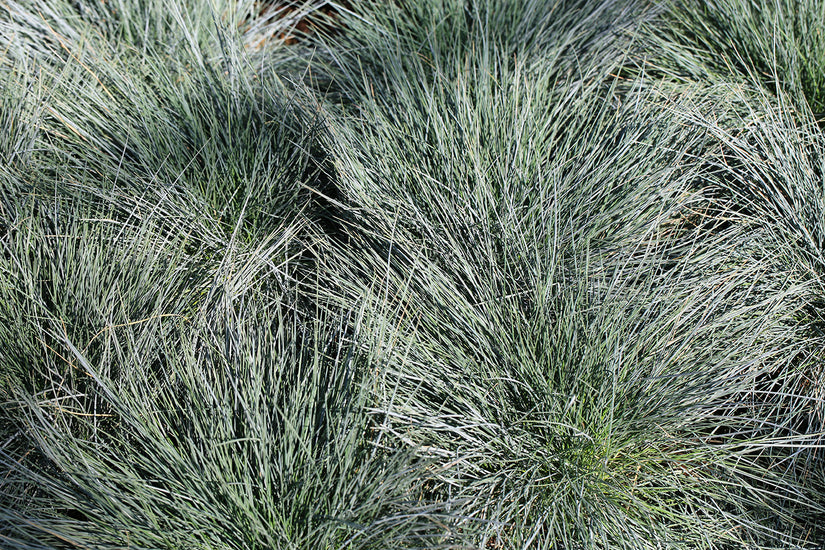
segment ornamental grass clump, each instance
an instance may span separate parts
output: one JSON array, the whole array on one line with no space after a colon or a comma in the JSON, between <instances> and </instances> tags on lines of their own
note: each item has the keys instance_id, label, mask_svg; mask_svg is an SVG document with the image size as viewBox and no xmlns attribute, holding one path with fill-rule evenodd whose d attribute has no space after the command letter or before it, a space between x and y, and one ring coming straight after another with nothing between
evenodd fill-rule
<instances>
[{"instance_id":1,"label":"ornamental grass clump","mask_svg":"<svg viewBox=\"0 0 825 550\"><path fill-rule=\"evenodd\" d=\"M198 270L214 274L224 265L239 265L278 250L269 260L275 266L296 258L307 248L291 237L320 218L309 211L320 211L307 188L324 187L318 176L323 159L313 145L313 117L300 109L274 75L258 75L247 65L239 65L240 53L227 52L224 58L208 60L205 51L215 56L229 36L213 37L212 51L195 43L180 44L175 57L145 45L142 51L127 42L112 42L82 18L14 4L3 24L6 47L4 110L14 122L6 148L2 190L9 283L33 302L42 294L48 311L77 304L66 320L71 323L93 313L92 333L111 321L98 313L116 304L117 289L104 277L106 258L96 264L80 256L66 258L72 239L108 234L111 250L143 249L129 240L130 232L142 232L173 247L166 255L171 263L178 248L202 264L176 266L196 280ZM94 297L102 303L84 303L81 290L86 283L113 293ZM42 236L21 238L31 223ZM194 32L181 19L178 34L188 36ZM298 273L283 271L277 284L284 284ZM232 74L219 73L216 64L236 67ZM22 288L26 278L32 279L31 288Z\"/></svg>"},{"instance_id":2,"label":"ornamental grass clump","mask_svg":"<svg viewBox=\"0 0 825 550\"><path fill-rule=\"evenodd\" d=\"M33 161L47 171L54 171L63 192L121 196L127 216L133 207L128 201L143 202L148 209L171 203L217 221L228 239L239 218L247 220L240 227L265 233L285 216L293 216L307 204L309 194L301 186L316 182L321 154L312 148L313 120L296 106L292 95L271 71L260 75L234 50L210 59L197 44L181 43L170 52L156 49L145 51L124 43L100 40L78 21L78 36L62 36L54 29L60 24L43 19L36 39L26 35L28 19L21 16L10 23L14 34L8 48L13 59L33 66L37 79L30 85L41 97L42 112L38 122L43 138L51 141ZM169 211L170 219L185 216L186 212ZM37 48L43 41L50 49L39 53ZM229 40L228 36L217 36L213 42Z\"/></svg>"},{"instance_id":3,"label":"ornamental grass clump","mask_svg":"<svg viewBox=\"0 0 825 550\"><path fill-rule=\"evenodd\" d=\"M758 381L753 392L772 402L785 395L789 401L775 413L800 433L807 433L813 445L799 449L801 474L815 486L822 488L822 452L825 387L823 383L822 340L823 330L821 308L823 301L823 220L825 216L822 187L823 147L822 134L812 117L803 117L786 108L789 97L780 94L779 99L758 89L734 87L728 97L738 116L719 116L724 109L713 98L700 109L682 112L684 116L716 141L717 158L708 160L706 185L719 202L724 202L734 217L749 228L749 237L739 245L753 250L761 264L772 267L764 276L776 277L775 269L806 290L797 297L797 311L788 329L797 333L794 345L787 353L789 378L785 382L770 376Z\"/></svg>"},{"instance_id":4,"label":"ornamental grass clump","mask_svg":"<svg viewBox=\"0 0 825 550\"><path fill-rule=\"evenodd\" d=\"M699 156L706 168L702 184L713 201L723 206L750 229L752 235L743 246L761 248L760 262L780 266L792 280L804 284L807 290L793 325L804 334L795 347L795 353L816 357L807 370L800 371L792 390L801 400L791 408L801 416L800 425L820 443L823 426L823 373L821 349L822 323L823 207L823 152L821 83L823 72L820 52L822 48L822 11L815 3L756 3L745 6L735 2L721 2L671 12L659 26L672 30L674 25L695 29L676 41L666 32L658 46L670 41L669 47L650 52L652 72L668 66L666 78L699 83L704 89L695 96L693 108L680 110L686 123L711 136L713 154ZM804 476L813 480L822 479L808 468L821 469L821 451L815 446L804 451L808 456Z\"/></svg>"},{"instance_id":5,"label":"ornamental grass clump","mask_svg":"<svg viewBox=\"0 0 825 550\"><path fill-rule=\"evenodd\" d=\"M348 318L301 317L289 298L254 281L277 276L272 254L220 269L215 275L189 268L175 244L125 232L118 238L143 245L140 250L110 251L107 230L97 227L92 236L67 232L85 258L67 258L70 268L90 270L87 289L75 289L75 297L108 305L108 323L87 321L89 327L103 326L95 335L79 330L80 316L38 303L14 325L17 345L4 354L4 368L30 365L28 388L17 386L4 411L18 430L4 452L4 492L10 499L0 518L0 534L6 546L24 548L75 546L181 548L336 548L379 548L400 545L432 533L432 510L415 497L419 474L410 459L376 451L371 445L359 364L369 359L358 356L343 333L350 325ZM207 294L201 302L190 287L196 282ZM109 286L99 286L99 276L111 277Z\"/></svg>"},{"instance_id":6,"label":"ornamental grass clump","mask_svg":"<svg viewBox=\"0 0 825 550\"><path fill-rule=\"evenodd\" d=\"M29 3L12 5L4 15L3 119L15 121L3 144L0 294L3 477L0 540L5 548L55 548L70 546L169 548L376 548L430 543L443 535L438 512L419 496L422 477L417 458L374 448L361 377L370 358L356 353L356 306L330 312L307 291L320 228L328 226L324 205L312 196L327 186L313 122L275 73L258 74L230 29L198 12L164 21L179 38L171 55L146 37L135 43L121 21L98 33L95 20ZM183 4L174 5L171 13L183 14Z\"/></svg>"},{"instance_id":7,"label":"ornamental grass clump","mask_svg":"<svg viewBox=\"0 0 825 550\"><path fill-rule=\"evenodd\" d=\"M582 44L521 50L517 61L502 56L489 26L469 36L473 49L439 42L439 27L461 26L458 12L430 19L425 41L377 24L365 26L358 61L340 62L332 72L347 101L330 107L330 140L342 194L365 234L329 286L370 297L382 318L373 346L386 352L388 368L374 388L385 442L400 442L443 465L432 491L446 501L460 498L471 545L514 548L799 548L821 536L822 488L809 464L820 439L803 417L815 401L799 384L817 370L818 356L794 348L818 342L798 320L812 291L811 282L794 278L794 268L774 261L770 238L708 186L720 160L715 136L681 116L696 106L691 86L620 80L618 68L605 65L572 77L563 52ZM443 52L463 51L463 66Z\"/></svg>"}]
</instances>

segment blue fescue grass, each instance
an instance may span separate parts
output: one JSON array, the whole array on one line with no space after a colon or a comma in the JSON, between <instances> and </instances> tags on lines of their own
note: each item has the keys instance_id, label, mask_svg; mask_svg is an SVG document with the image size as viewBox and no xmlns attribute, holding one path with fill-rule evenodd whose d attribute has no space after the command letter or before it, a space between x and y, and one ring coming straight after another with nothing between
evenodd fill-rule
<instances>
[{"instance_id":1,"label":"blue fescue grass","mask_svg":"<svg viewBox=\"0 0 825 550\"><path fill-rule=\"evenodd\" d=\"M111 19L101 34L93 13L70 14L70 6L12 6L4 28L9 59L3 116L14 121L12 136L4 143L2 263L4 500L0 532L4 546L26 548L74 546L121 547L356 548L439 544L441 512L416 496L424 477L415 457L374 449L362 382L364 358L351 343L357 330L352 307L324 316L299 294L314 270L305 264L312 257L323 208L311 192L324 189L323 155L314 144L315 123L271 70L261 75L245 56L240 36L205 4L184 16L182 3L171 7L172 18L145 21L153 37L135 36L129 22L145 18Z\"/></svg>"},{"instance_id":2,"label":"blue fescue grass","mask_svg":"<svg viewBox=\"0 0 825 550\"><path fill-rule=\"evenodd\" d=\"M330 106L331 140L342 190L365 228L387 242L347 261L343 280L362 269L366 280L351 290L359 295L367 284L384 319L376 347L398 349L377 392L386 435L445 465L438 484L443 498L467 498L468 529L478 528L477 544L518 548L799 547L822 535L816 528L822 517L821 487L808 459L818 454L821 427L808 421L822 399L806 389L804 381L821 377L818 337L799 321L816 284L777 258L772 231L785 221L773 212L762 227L715 185L725 153L717 153L719 135L684 115L702 112L691 86L658 85L642 74L633 86L621 80L619 66L589 64L585 73L570 52L586 51L601 60L635 47L619 33L610 40L561 43L556 48L524 47L515 59L502 56L495 23L467 33L473 48L448 45L438 29L461 28L466 13L458 8L427 20L430 32L411 35L377 20L359 28L364 44L347 48L358 58L345 62L331 54L346 103Z\"/></svg>"},{"instance_id":3,"label":"blue fescue grass","mask_svg":"<svg viewBox=\"0 0 825 550\"><path fill-rule=\"evenodd\" d=\"M755 8L734 1L681 7L632 1L396 1L388 3L298 2L266 9L254 2L10 2L0 18L0 123L0 276L0 546L15 548L629 548L816 548L825 538L822 280L823 258L822 135L818 122L817 41L814 3L792 15L785 3Z\"/></svg>"},{"instance_id":4,"label":"blue fescue grass","mask_svg":"<svg viewBox=\"0 0 825 550\"><path fill-rule=\"evenodd\" d=\"M664 3L665 14L648 35L658 66L677 78L698 79L750 79L754 76L767 90L780 90L792 97L794 108L812 111L820 116L825 108L825 71L820 63L825 49L825 37L821 30L825 17L820 4L814 1L798 1L750 2L737 0L703 1L697 2L672 1Z\"/></svg>"},{"instance_id":5,"label":"blue fescue grass","mask_svg":"<svg viewBox=\"0 0 825 550\"><path fill-rule=\"evenodd\" d=\"M147 267L138 279L153 286L155 307L128 322L109 321L99 333L87 335L55 313L39 320L40 335L18 335L19 347L9 359L37 365L42 381L9 407L20 408L20 428L31 443L34 457L21 464L9 463L8 483L30 483L29 493L3 514L4 541L17 547L59 547L63 543L117 547L287 548L384 547L414 539L429 518L426 505L413 500L418 473L400 455L386 456L371 449L359 367L361 360L342 333L348 319L326 322L323 317L303 321L276 292L237 295L236 283L250 288L245 276L276 275L266 257L222 269L209 284L207 298L192 312L192 297L170 285L191 286L194 269L175 269L176 277L163 272L170 266L185 267L184 262L166 259L151 249L145 262L165 276L157 277ZM128 275L138 275L120 262L132 263L141 256L133 253L99 267L89 260L81 265L115 273L121 301L142 295L128 287ZM108 257L107 248L80 241L87 253ZM159 289L158 278L171 287Z\"/></svg>"}]
</instances>

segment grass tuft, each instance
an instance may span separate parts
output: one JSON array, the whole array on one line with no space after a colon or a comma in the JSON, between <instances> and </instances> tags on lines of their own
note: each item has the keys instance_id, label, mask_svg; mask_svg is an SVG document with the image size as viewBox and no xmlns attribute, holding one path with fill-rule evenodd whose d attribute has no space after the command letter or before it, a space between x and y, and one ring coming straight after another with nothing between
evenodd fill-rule
<instances>
[{"instance_id":1,"label":"grass tuft","mask_svg":"<svg viewBox=\"0 0 825 550\"><path fill-rule=\"evenodd\" d=\"M641 1L406 1L380 2L66 1L9 1L0 15L0 460L0 548L96 548L377 549L392 548L575 549L814 549L825 543L825 413L822 153L819 12L815 2L650 3Z\"/></svg>"}]
</instances>

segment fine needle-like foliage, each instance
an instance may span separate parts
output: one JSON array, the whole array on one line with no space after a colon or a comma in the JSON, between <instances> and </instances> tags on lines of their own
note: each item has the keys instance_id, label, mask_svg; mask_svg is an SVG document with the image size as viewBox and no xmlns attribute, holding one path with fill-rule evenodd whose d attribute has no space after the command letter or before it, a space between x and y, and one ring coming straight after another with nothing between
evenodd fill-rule
<instances>
[{"instance_id":1,"label":"fine needle-like foliage","mask_svg":"<svg viewBox=\"0 0 825 550\"><path fill-rule=\"evenodd\" d=\"M825 543L825 219L821 8L814 2L646 2L642 0L413 0L334 2L18 0L0 8L0 548L394 549L399 548L536 549L818 549Z\"/></svg>"},{"instance_id":2,"label":"fine needle-like foliage","mask_svg":"<svg viewBox=\"0 0 825 550\"><path fill-rule=\"evenodd\" d=\"M342 269L341 285L366 268L376 305L400 328L375 345L398 348L392 370L377 390L386 433L453 467L441 477L442 498L466 498L470 517L483 523L480 543L516 547L788 547L821 537L821 487L804 454L820 445L819 427L809 422L822 397L806 391L807 381L821 376L815 338L799 320L811 294L810 280L776 258L771 226L762 232L765 242L752 244L758 225L707 186L725 159L712 149L716 136L678 116L696 108L690 89L653 89L645 82L627 92L619 81L607 87L615 68L564 79L567 48L595 47L588 43L524 51L517 60L501 59L485 39L497 31L493 24L468 38L478 45L459 66L438 40L439 27L462 28L458 11L433 19L427 41L398 47L416 39L364 27L367 57L338 67L373 67L365 87L362 72L337 75L353 108L335 116L331 135L342 186L376 240ZM418 50L418 58L399 57L392 50ZM373 79L385 82L380 95L372 88Z\"/></svg>"},{"instance_id":3,"label":"fine needle-like foliage","mask_svg":"<svg viewBox=\"0 0 825 550\"><path fill-rule=\"evenodd\" d=\"M820 2L813 0L774 0L770 1L726 0L708 0L692 1L670 0L664 3L666 13L648 31L646 37L650 40L656 67L676 78L729 80L756 77L767 89L784 91L793 98L793 107L805 111L809 109L822 118L825 114L825 68L821 62L825 53L825 13Z\"/></svg>"},{"instance_id":4,"label":"fine needle-like foliage","mask_svg":"<svg viewBox=\"0 0 825 550\"><path fill-rule=\"evenodd\" d=\"M59 11L36 12L15 4L7 19L9 62L3 115L12 131L4 146L1 297L3 397L3 510L0 516L0 540L8 547L279 548L387 547L431 540L435 528L429 506L416 496L423 474L404 453L391 454L373 448L362 378L368 358L356 352L357 310L351 308L324 316L298 291L313 271L308 264L325 207L310 192L324 189L322 157L313 143L314 117L304 114L274 73L259 74L241 58L238 42L210 51L196 41L229 37L197 37L184 19L176 23L188 38L172 56L155 45L102 36L82 18L68 20Z\"/></svg>"}]
</instances>

